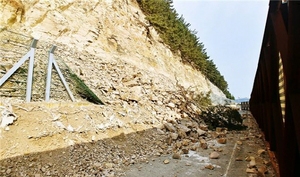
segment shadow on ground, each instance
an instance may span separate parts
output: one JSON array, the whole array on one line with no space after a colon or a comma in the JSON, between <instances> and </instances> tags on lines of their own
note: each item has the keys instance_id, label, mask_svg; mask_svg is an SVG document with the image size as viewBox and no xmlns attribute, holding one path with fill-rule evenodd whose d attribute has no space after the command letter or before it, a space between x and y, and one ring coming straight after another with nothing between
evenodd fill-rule
<instances>
[{"instance_id":1,"label":"shadow on ground","mask_svg":"<svg viewBox=\"0 0 300 177\"><path fill-rule=\"evenodd\" d=\"M64 148L41 152L26 154L10 158L4 159L0 161L0 176L104 176L122 175L122 168L125 166L143 161L146 161L147 157L152 156L159 151L163 153L169 153L165 150L160 151L161 147L164 143L165 136L158 134L156 129L149 129L138 132L125 135L126 134L121 134L112 138L100 140L96 142L77 144ZM152 148L158 149L158 151L151 149ZM35 142L39 140L31 140Z\"/></svg>"}]
</instances>

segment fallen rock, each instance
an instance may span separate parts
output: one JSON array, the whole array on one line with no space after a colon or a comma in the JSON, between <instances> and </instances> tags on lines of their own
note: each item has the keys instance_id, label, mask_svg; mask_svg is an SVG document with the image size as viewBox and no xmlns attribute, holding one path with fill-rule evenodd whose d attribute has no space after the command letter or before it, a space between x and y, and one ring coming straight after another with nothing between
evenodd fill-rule
<instances>
[{"instance_id":1,"label":"fallen rock","mask_svg":"<svg viewBox=\"0 0 300 177\"><path fill-rule=\"evenodd\" d=\"M226 138L221 138L216 141L220 144L226 144L227 140Z\"/></svg>"},{"instance_id":2,"label":"fallen rock","mask_svg":"<svg viewBox=\"0 0 300 177\"><path fill-rule=\"evenodd\" d=\"M259 157L260 155L265 153L265 150L263 149L259 149L258 152Z\"/></svg>"},{"instance_id":3,"label":"fallen rock","mask_svg":"<svg viewBox=\"0 0 300 177\"><path fill-rule=\"evenodd\" d=\"M270 165L272 163L268 160L264 160L263 163L266 165Z\"/></svg>"},{"instance_id":4,"label":"fallen rock","mask_svg":"<svg viewBox=\"0 0 300 177\"><path fill-rule=\"evenodd\" d=\"M207 165L204 167L207 169L213 170L214 168L215 167L211 164Z\"/></svg>"},{"instance_id":5,"label":"fallen rock","mask_svg":"<svg viewBox=\"0 0 300 177\"><path fill-rule=\"evenodd\" d=\"M179 130L180 130L186 133L190 131L191 131L191 129L184 125L180 124L178 126Z\"/></svg>"},{"instance_id":6,"label":"fallen rock","mask_svg":"<svg viewBox=\"0 0 300 177\"><path fill-rule=\"evenodd\" d=\"M174 103L170 102L170 104L169 102L167 106L171 108L175 108L176 106Z\"/></svg>"},{"instance_id":7,"label":"fallen rock","mask_svg":"<svg viewBox=\"0 0 300 177\"><path fill-rule=\"evenodd\" d=\"M182 149L182 151L184 154L188 154L189 153L189 149L185 147L185 148Z\"/></svg>"},{"instance_id":8,"label":"fallen rock","mask_svg":"<svg viewBox=\"0 0 300 177\"><path fill-rule=\"evenodd\" d=\"M165 163L163 164L169 164L171 162L167 159L166 158L163 162Z\"/></svg>"},{"instance_id":9,"label":"fallen rock","mask_svg":"<svg viewBox=\"0 0 300 177\"><path fill-rule=\"evenodd\" d=\"M199 128L197 130L198 135L201 136L206 134L206 131L203 130Z\"/></svg>"},{"instance_id":10,"label":"fallen rock","mask_svg":"<svg viewBox=\"0 0 300 177\"><path fill-rule=\"evenodd\" d=\"M239 161L243 161L243 159L239 157L238 157L234 160Z\"/></svg>"},{"instance_id":11,"label":"fallen rock","mask_svg":"<svg viewBox=\"0 0 300 177\"><path fill-rule=\"evenodd\" d=\"M71 132L75 131L74 130L74 128L70 125L68 125L66 129Z\"/></svg>"},{"instance_id":12,"label":"fallen rock","mask_svg":"<svg viewBox=\"0 0 300 177\"><path fill-rule=\"evenodd\" d=\"M102 164L98 162L95 162L93 165L94 168L99 169L101 170L102 168Z\"/></svg>"},{"instance_id":13,"label":"fallen rock","mask_svg":"<svg viewBox=\"0 0 300 177\"><path fill-rule=\"evenodd\" d=\"M214 151L210 154L209 158L212 159L218 159L219 157L219 153L218 153Z\"/></svg>"},{"instance_id":14,"label":"fallen rock","mask_svg":"<svg viewBox=\"0 0 300 177\"><path fill-rule=\"evenodd\" d=\"M176 146L179 148L182 148L183 145L181 141L177 141L179 142L176 142Z\"/></svg>"},{"instance_id":15,"label":"fallen rock","mask_svg":"<svg viewBox=\"0 0 300 177\"><path fill-rule=\"evenodd\" d=\"M264 166L262 166L257 169L258 171L258 175L262 177L266 176L265 175L268 171L266 167Z\"/></svg>"},{"instance_id":16,"label":"fallen rock","mask_svg":"<svg viewBox=\"0 0 300 177\"><path fill-rule=\"evenodd\" d=\"M220 133L221 131L222 133L223 128L221 127L216 127L216 132Z\"/></svg>"},{"instance_id":17,"label":"fallen rock","mask_svg":"<svg viewBox=\"0 0 300 177\"><path fill-rule=\"evenodd\" d=\"M66 128L64 124L63 126L63 123L60 121L55 121L55 125L60 128L65 129Z\"/></svg>"},{"instance_id":18,"label":"fallen rock","mask_svg":"<svg viewBox=\"0 0 300 177\"><path fill-rule=\"evenodd\" d=\"M256 158L252 156L248 156L244 159L249 162L254 159Z\"/></svg>"},{"instance_id":19,"label":"fallen rock","mask_svg":"<svg viewBox=\"0 0 300 177\"><path fill-rule=\"evenodd\" d=\"M171 133L170 135L172 139L172 140L176 140L177 139L179 135L176 133Z\"/></svg>"},{"instance_id":20,"label":"fallen rock","mask_svg":"<svg viewBox=\"0 0 300 177\"><path fill-rule=\"evenodd\" d=\"M110 169L111 167L112 169L114 164L112 163L105 163L104 167L105 165L105 169L106 168Z\"/></svg>"},{"instance_id":21,"label":"fallen rock","mask_svg":"<svg viewBox=\"0 0 300 177\"><path fill-rule=\"evenodd\" d=\"M181 157L179 153L174 153L172 157L174 159L181 159Z\"/></svg>"},{"instance_id":22,"label":"fallen rock","mask_svg":"<svg viewBox=\"0 0 300 177\"><path fill-rule=\"evenodd\" d=\"M247 137L240 137L240 140L243 141L247 140L249 138Z\"/></svg>"},{"instance_id":23,"label":"fallen rock","mask_svg":"<svg viewBox=\"0 0 300 177\"><path fill-rule=\"evenodd\" d=\"M187 137L186 132L184 130L180 129L178 131L178 136L183 139Z\"/></svg>"},{"instance_id":24,"label":"fallen rock","mask_svg":"<svg viewBox=\"0 0 300 177\"><path fill-rule=\"evenodd\" d=\"M254 168L247 168L246 171L248 173L257 173L257 170Z\"/></svg>"},{"instance_id":25,"label":"fallen rock","mask_svg":"<svg viewBox=\"0 0 300 177\"><path fill-rule=\"evenodd\" d=\"M191 140L187 139L183 139L182 142L183 147L184 146L188 146L189 145Z\"/></svg>"},{"instance_id":26,"label":"fallen rock","mask_svg":"<svg viewBox=\"0 0 300 177\"><path fill-rule=\"evenodd\" d=\"M195 151L198 149L198 145L197 144L193 144L195 145L190 146L190 150Z\"/></svg>"},{"instance_id":27,"label":"fallen rock","mask_svg":"<svg viewBox=\"0 0 300 177\"><path fill-rule=\"evenodd\" d=\"M242 145L244 143L241 141L237 141L237 143L236 141L237 145Z\"/></svg>"},{"instance_id":28,"label":"fallen rock","mask_svg":"<svg viewBox=\"0 0 300 177\"><path fill-rule=\"evenodd\" d=\"M10 168L6 170L6 174L10 174L12 170Z\"/></svg>"},{"instance_id":29,"label":"fallen rock","mask_svg":"<svg viewBox=\"0 0 300 177\"><path fill-rule=\"evenodd\" d=\"M208 131L208 126L204 124L200 124L199 127L201 130Z\"/></svg>"},{"instance_id":30,"label":"fallen rock","mask_svg":"<svg viewBox=\"0 0 300 177\"><path fill-rule=\"evenodd\" d=\"M256 161L255 160L251 160L249 163L249 167L251 168L256 166Z\"/></svg>"},{"instance_id":31,"label":"fallen rock","mask_svg":"<svg viewBox=\"0 0 300 177\"><path fill-rule=\"evenodd\" d=\"M13 122L17 120L17 117L12 111L11 105L7 105L9 106L0 106L0 111L1 115L0 122L1 123L0 126L1 127L3 128L11 124L13 124Z\"/></svg>"},{"instance_id":32,"label":"fallen rock","mask_svg":"<svg viewBox=\"0 0 300 177\"><path fill-rule=\"evenodd\" d=\"M176 132L176 128L170 123L167 122L164 124L166 129L171 132Z\"/></svg>"},{"instance_id":33,"label":"fallen rock","mask_svg":"<svg viewBox=\"0 0 300 177\"><path fill-rule=\"evenodd\" d=\"M208 147L207 143L204 139L200 139L200 147L204 149L207 149Z\"/></svg>"}]
</instances>

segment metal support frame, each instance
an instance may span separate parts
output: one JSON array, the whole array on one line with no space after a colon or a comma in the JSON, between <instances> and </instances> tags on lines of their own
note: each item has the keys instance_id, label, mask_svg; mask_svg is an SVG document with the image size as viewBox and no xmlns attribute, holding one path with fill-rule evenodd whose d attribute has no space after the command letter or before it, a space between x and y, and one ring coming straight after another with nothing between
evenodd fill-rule
<instances>
[{"instance_id":1,"label":"metal support frame","mask_svg":"<svg viewBox=\"0 0 300 177\"><path fill-rule=\"evenodd\" d=\"M50 99L50 89L51 85L52 69L52 65L54 65L54 67L58 73L59 76L64 86L65 87L70 98L74 103L75 99L70 89L69 88L67 83L64 77L63 76L61 71L59 67L56 62L55 58L54 57L54 51L56 48L57 47L53 45L49 52L49 56L47 72L46 84L45 97L45 101L49 101Z\"/></svg>"},{"instance_id":2,"label":"metal support frame","mask_svg":"<svg viewBox=\"0 0 300 177\"><path fill-rule=\"evenodd\" d=\"M35 49L38 41L37 39L33 39L33 40L31 43L31 48L29 52L25 55L9 70L0 80L0 86L6 82L9 77L11 77L11 76L25 61L29 59L28 72L27 82L26 91L26 102L30 102L31 98L32 88L33 72L34 60Z\"/></svg>"}]
</instances>

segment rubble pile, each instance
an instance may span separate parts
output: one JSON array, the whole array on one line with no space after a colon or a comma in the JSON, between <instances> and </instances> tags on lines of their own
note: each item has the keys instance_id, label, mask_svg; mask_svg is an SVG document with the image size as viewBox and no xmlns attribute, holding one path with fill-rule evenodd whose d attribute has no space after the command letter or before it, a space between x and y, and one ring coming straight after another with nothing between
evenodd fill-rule
<instances>
[{"instance_id":1,"label":"rubble pile","mask_svg":"<svg viewBox=\"0 0 300 177\"><path fill-rule=\"evenodd\" d=\"M202 111L201 116L200 114L199 119L203 121L208 125L209 129L213 130L217 127L225 127L229 130L243 130L247 128L243 124L243 119L239 112L239 110L232 108L224 106L218 106L211 106L206 109Z\"/></svg>"}]
</instances>

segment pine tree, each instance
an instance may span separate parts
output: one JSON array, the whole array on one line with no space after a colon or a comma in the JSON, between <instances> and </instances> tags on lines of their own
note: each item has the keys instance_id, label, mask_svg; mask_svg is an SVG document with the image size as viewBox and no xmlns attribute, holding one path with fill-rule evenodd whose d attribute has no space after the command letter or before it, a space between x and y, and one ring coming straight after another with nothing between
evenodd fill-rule
<instances>
[{"instance_id":1,"label":"pine tree","mask_svg":"<svg viewBox=\"0 0 300 177\"><path fill-rule=\"evenodd\" d=\"M235 99L228 90L228 85L224 78L218 70L216 66L213 61L209 57L206 52L204 46L200 41L195 30L190 30L190 24L186 22L183 16L179 17L176 11L173 6L173 0L137 0L141 8L146 15L146 18L155 29L159 32L160 36L166 44L170 46L171 50L175 53L178 51L180 51L183 62L191 65L200 71L228 97L226 98Z\"/></svg>"}]
</instances>

